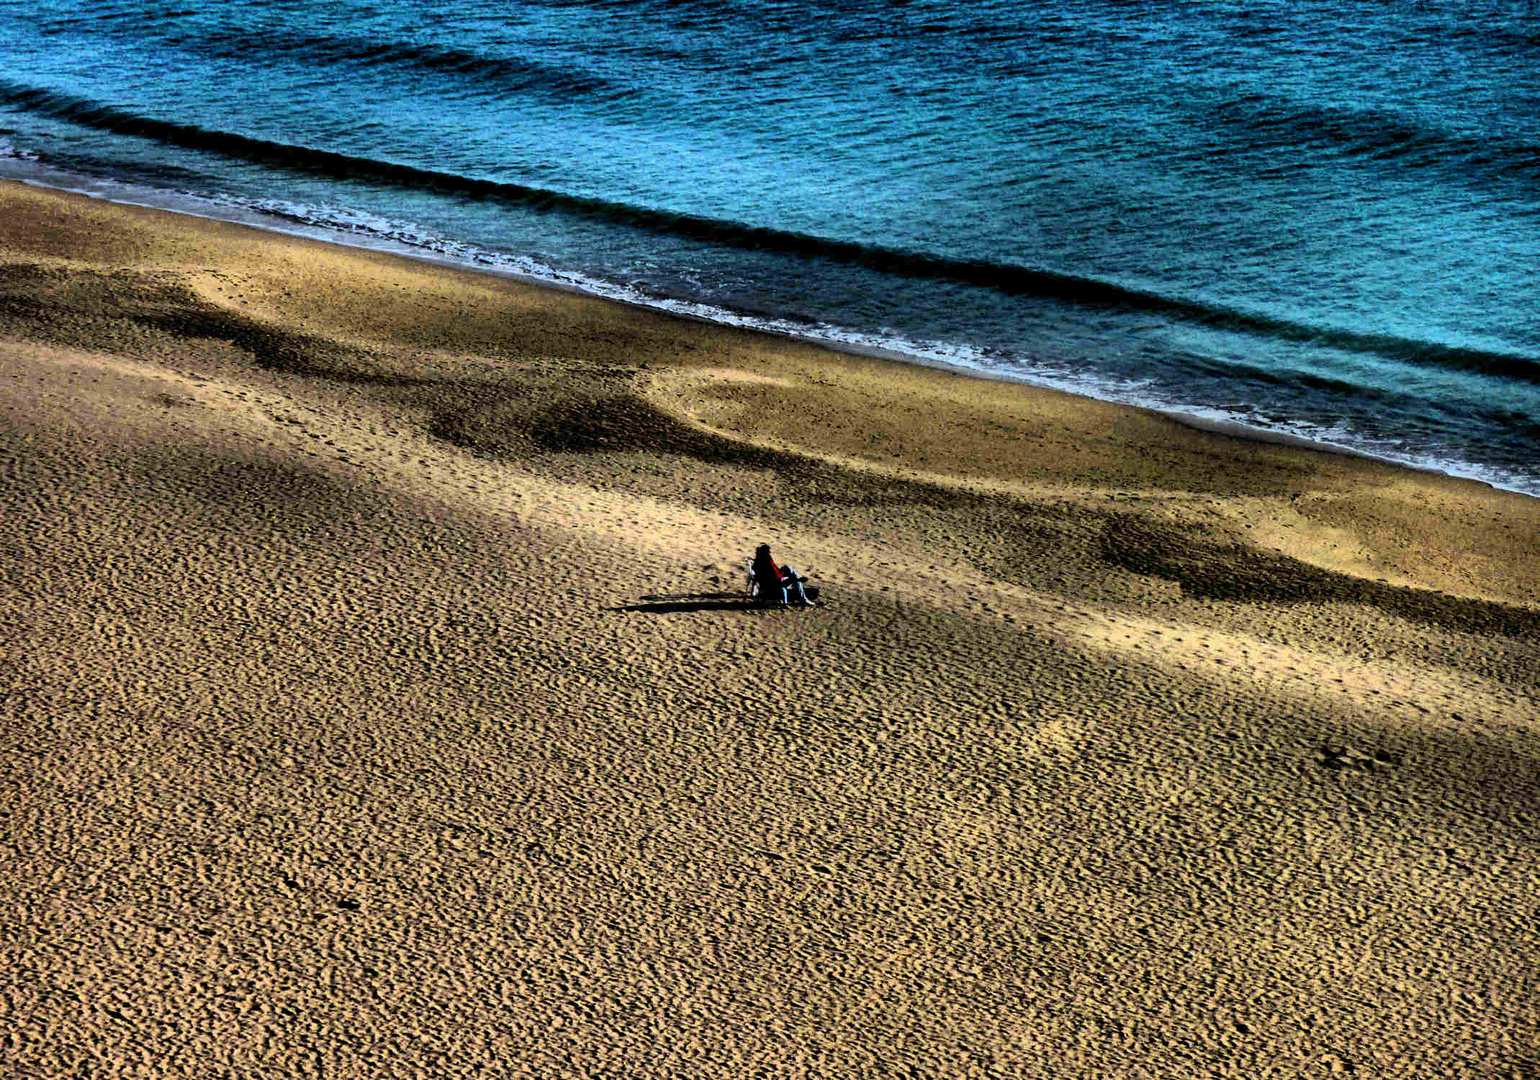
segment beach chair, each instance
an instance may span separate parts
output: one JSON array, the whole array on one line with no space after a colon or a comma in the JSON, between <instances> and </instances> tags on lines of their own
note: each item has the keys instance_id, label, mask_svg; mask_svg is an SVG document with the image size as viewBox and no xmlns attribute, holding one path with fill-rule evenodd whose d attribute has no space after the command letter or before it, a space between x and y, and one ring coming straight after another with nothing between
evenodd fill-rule
<instances>
[{"instance_id":1,"label":"beach chair","mask_svg":"<svg viewBox=\"0 0 1540 1080\"><path fill-rule=\"evenodd\" d=\"M755 604L761 603L759 584L753 568L753 558L745 560L742 565L745 576L745 595L749 602ZM821 594L820 586L809 584L804 584L804 593L808 600L815 603L819 601ZM805 576L802 580L806 582Z\"/></svg>"},{"instance_id":2,"label":"beach chair","mask_svg":"<svg viewBox=\"0 0 1540 1080\"><path fill-rule=\"evenodd\" d=\"M746 595L749 602L756 605L767 602L765 598L762 598L759 583L753 567L753 559L749 558L744 564L746 584Z\"/></svg>"},{"instance_id":3,"label":"beach chair","mask_svg":"<svg viewBox=\"0 0 1540 1080\"><path fill-rule=\"evenodd\" d=\"M760 587L754 569L753 559L749 558L744 564L746 587L746 596L750 603L757 605L768 603L781 603L779 598L772 600L770 598L762 597Z\"/></svg>"}]
</instances>

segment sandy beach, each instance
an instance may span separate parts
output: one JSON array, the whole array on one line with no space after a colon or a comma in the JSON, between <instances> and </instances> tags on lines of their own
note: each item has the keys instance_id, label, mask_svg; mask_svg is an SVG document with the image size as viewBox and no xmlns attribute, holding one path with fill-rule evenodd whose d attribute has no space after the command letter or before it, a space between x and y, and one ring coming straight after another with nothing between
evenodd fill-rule
<instances>
[{"instance_id":1,"label":"sandy beach","mask_svg":"<svg viewBox=\"0 0 1540 1080\"><path fill-rule=\"evenodd\" d=\"M1141 410L818 348L390 256L3 183L0 187L0 466L4 856L0 1068L8 1076L1537 1076L1540 1062L1540 501L1433 474L1193 430ZM825 588L823 607L786 613L745 608L743 562L761 541Z\"/></svg>"}]
</instances>

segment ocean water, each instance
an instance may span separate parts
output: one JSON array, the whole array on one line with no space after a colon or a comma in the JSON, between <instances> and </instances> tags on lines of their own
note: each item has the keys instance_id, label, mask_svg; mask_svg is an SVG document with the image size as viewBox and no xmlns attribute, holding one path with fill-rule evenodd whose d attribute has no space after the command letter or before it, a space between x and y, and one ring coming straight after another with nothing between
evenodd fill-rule
<instances>
[{"instance_id":1,"label":"ocean water","mask_svg":"<svg viewBox=\"0 0 1540 1080\"><path fill-rule=\"evenodd\" d=\"M1194 3L1061 0L1051 2L635 0L234 2L0 0L0 174L540 277L627 300L1311 438L1540 495L1540 5L1526 0Z\"/></svg>"}]
</instances>

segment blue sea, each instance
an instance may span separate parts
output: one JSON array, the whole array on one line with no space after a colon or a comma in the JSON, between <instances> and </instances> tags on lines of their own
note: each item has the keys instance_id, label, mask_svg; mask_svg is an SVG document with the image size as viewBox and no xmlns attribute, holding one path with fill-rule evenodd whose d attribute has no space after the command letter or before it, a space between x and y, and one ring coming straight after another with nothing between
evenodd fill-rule
<instances>
[{"instance_id":1,"label":"blue sea","mask_svg":"<svg viewBox=\"0 0 1540 1080\"><path fill-rule=\"evenodd\" d=\"M0 175L522 274L641 304L1318 440L1540 495L1540 5L1515 2L1114 2L658 0L172 2L0 0Z\"/></svg>"}]
</instances>

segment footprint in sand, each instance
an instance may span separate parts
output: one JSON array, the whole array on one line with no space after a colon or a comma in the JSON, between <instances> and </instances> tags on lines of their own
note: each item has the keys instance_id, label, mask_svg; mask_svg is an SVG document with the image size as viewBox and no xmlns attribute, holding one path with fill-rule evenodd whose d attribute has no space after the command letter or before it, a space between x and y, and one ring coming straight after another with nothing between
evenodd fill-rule
<instances>
[{"instance_id":1,"label":"footprint in sand","mask_svg":"<svg viewBox=\"0 0 1540 1080\"><path fill-rule=\"evenodd\" d=\"M1328 745L1324 747L1318 763L1324 768L1335 771L1353 770L1366 771L1373 771L1400 765L1403 757L1399 754L1384 750L1365 752L1352 747Z\"/></svg>"}]
</instances>

